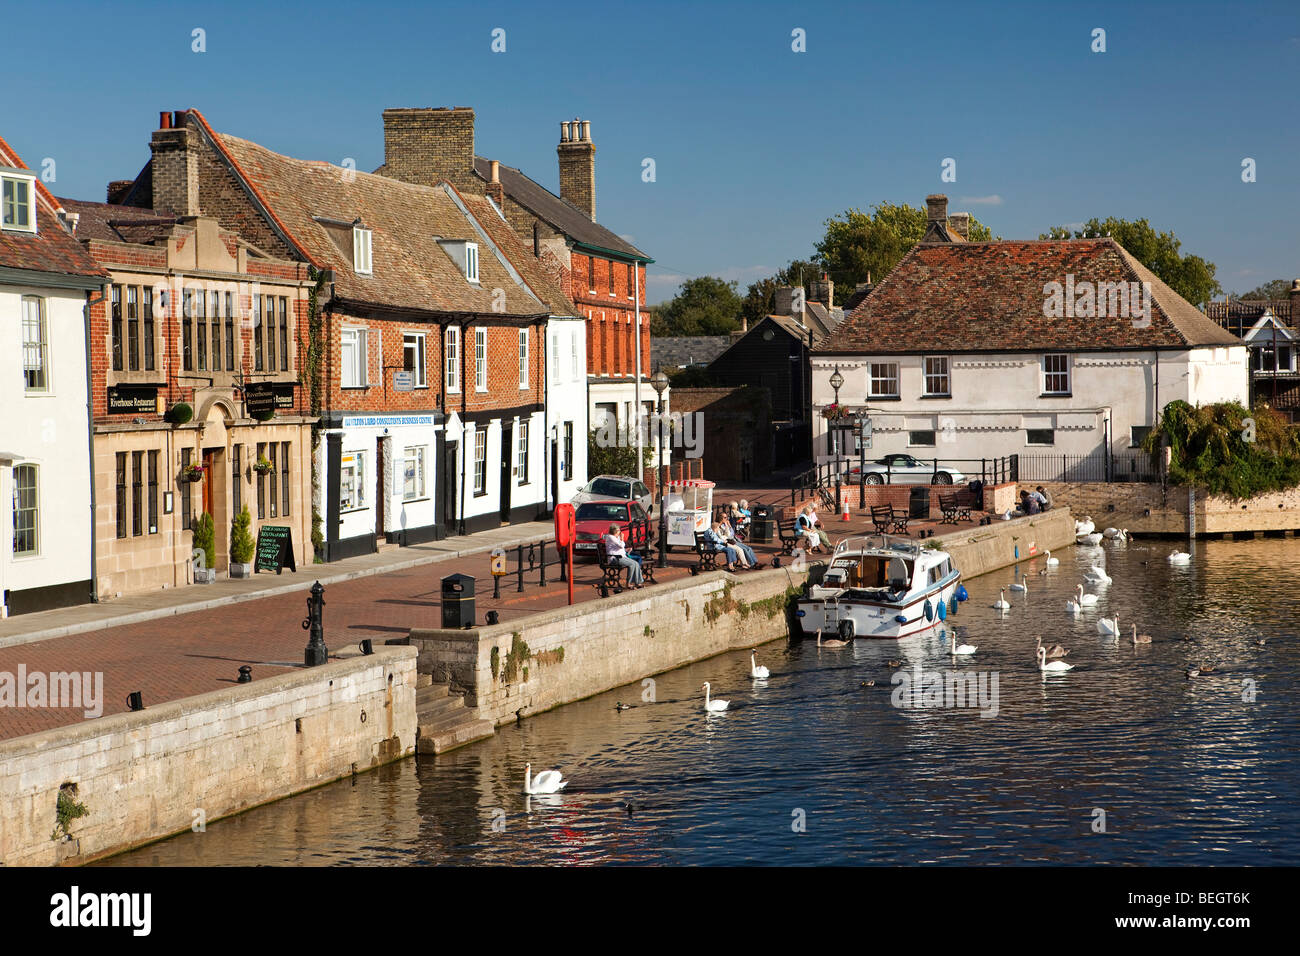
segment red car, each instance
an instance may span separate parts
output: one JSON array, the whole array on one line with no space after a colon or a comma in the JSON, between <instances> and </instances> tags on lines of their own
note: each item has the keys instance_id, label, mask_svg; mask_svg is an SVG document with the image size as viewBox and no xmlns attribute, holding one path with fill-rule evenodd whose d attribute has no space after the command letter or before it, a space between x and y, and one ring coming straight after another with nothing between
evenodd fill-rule
<instances>
[{"instance_id":1,"label":"red car","mask_svg":"<svg viewBox=\"0 0 1300 956\"><path fill-rule=\"evenodd\" d=\"M618 524L623 539L634 551L646 548L648 531L647 513L636 500L590 502L579 504L575 514L575 556L588 555L595 557L597 553L597 542L601 536L607 534L611 524ZM644 522L638 525L636 534L629 539L629 527L633 521Z\"/></svg>"}]
</instances>

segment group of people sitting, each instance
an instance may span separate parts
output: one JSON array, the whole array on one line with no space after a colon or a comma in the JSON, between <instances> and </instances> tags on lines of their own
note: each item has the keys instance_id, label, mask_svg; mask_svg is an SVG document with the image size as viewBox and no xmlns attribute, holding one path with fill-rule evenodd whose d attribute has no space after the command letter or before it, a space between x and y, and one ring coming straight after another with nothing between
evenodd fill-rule
<instances>
[{"instance_id":1,"label":"group of people sitting","mask_svg":"<svg viewBox=\"0 0 1300 956\"><path fill-rule=\"evenodd\" d=\"M1042 485L1038 485L1035 490L1031 491L1024 489L1020 491L1020 502L1018 511L1022 515L1031 515L1038 514L1051 508L1051 496L1047 493Z\"/></svg>"},{"instance_id":2,"label":"group of people sitting","mask_svg":"<svg viewBox=\"0 0 1300 956\"><path fill-rule=\"evenodd\" d=\"M704 547L712 551L725 554L725 558L727 570L758 568L758 560L752 548L743 541L745 535L733 524L730 516L737 507L736 503L732 503L717 520L713 521L710 527L703 532L702 536ZM741 528L748 523L747 511Z\"/></svg>"}]
</instances>

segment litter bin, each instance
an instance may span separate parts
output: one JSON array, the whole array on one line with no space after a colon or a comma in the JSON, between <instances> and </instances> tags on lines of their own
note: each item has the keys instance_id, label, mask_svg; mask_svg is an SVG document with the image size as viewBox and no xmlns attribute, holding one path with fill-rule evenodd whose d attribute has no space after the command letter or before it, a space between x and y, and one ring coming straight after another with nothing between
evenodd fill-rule
<instances>
[{"instance_id":1,"label":"litter bin","mask_svg":"<svg viewBox=\"0 0 1300 956\"><path fill-rule=\"evenodd\" d=\"M913 520L924 520L930 517L930 487L921 485L913 487L910 492L909 505L909 518Z\"/></svg>"},{"instance_id":2,"label":"litter bin","mask_svg":"<svg viewBox=\"0 0 1300 956\"><path fill-rule=\"evenodd\" d=\"M442 578L441 585L442 626L445 629L461 629L473 627L475 620L475 577L458 573Z\"/></svg>"},{"instance_id":3,"label":"litter bin","mask_svg":"<svg viewBox=\"0 0 1300 956\"><path fill-rule=\"evenodd\" d=\"M771 543L774 532L771 506L766 505L754 505L751 514L751 523L750 540L761 543Z\"/></svg>"}]
</instances>

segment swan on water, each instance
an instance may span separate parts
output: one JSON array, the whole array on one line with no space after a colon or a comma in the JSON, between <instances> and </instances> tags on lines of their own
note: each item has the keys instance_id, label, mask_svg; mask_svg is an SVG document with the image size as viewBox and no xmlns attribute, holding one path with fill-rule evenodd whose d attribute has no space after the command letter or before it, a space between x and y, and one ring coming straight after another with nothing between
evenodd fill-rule
<instances>
[{"instance_id":1,"label":"swan on water","mask_svg":"<svg viewBox=\"0 0 1300 956\"><path fill-rule=\"evenodd\" d=\"M1066 609L1066 613L1077 617L1080 614L1081 606L1077 600L1073 596L1071 599L1067 600Z\"/></svg>"},{"instance_id":2,"label":"swan on water","mask_svg":"<svg viewBox=\"0 0 1300 956\"><path fill-rule=\"evenodd\" d=\"M1090 534L1095 531L1095 525L1091 516L1086 516L1081 520L1076 520L1076 536Z\"/></svg>"},{"instance_id":3,"label":"swan on water","mask_svg":"<svg viewBox=\"0 0 1300 956\"><path fill-rule=\"evenodd\" d=\"M974 654L977 650L977 646L967 644L959 643L959 640L954 633L950 640L951 653L953 656Z\"/></svg>"},{"instance_id":4,"label":"swan on water","mask_svg":"<svg viewBox=\"0 0 1300 956\"><path fill-rule=\"evenodd\" d=\"M1132 642L1134 645L1141 644L1148 644L1152 643L1152 639L1151 635L1144 633L1140 635L1137 631L1137 626L1135 622L1132 625Z\"/></svg>"},{"instance_id":5,"label":"swan on water","mask_svg":"<svg viewBox=\"0 0 1300 956\"><path fill-rule=\"evenodd\" d=\"M1084 592L1083 585L1077 585L1077 603L1081 606L1095 606L1098 602L1098 595Z\"/></svg>"},{"instance_id":6,"label":"swan on water","mask_svg":"<svg viewBox=\"0 0 1300 956\"><path fill-rule=\"evenodd\" d=\"M706 682L701 686L705 693L705 701L704 708L706 712L718 712L725 711L729 705L729 700L710 699L710 683Z\"/></svg>"},{"instance_id":7,"label":"swan on water","mask_svg":"<svg viewBox=\"0 0 1300 956\"><path fill-rule=\"evenodd\" d=\"M1044 648L1041 636L1036 638L1036 655L1040 650L1043 651L1048 659L1062 659L1068 655L1070 651L1058 643L1049 647Z\"/></svg>"},{"instance_id":8,"label":"swan on water","mask_svg":"<svg viewBox=\"0 0 1300 956\"><path fill-rule=\"evenodd\" d=\"M1052 557L1050 549L1044 552L1046 560L1045 563L1048 566L1058 566L1060 562L1058 558Z\"/></svg>"},{"instance_id":9,"label":"swan on water","mask_svg":"<svg viewBox=\"0 0 1300 956\"><path fill-rule=\"evenodd\" d=\"M756 665L755 652L751 651L751 678L756 679L762 679L770 677L770 671L768 667L763 665Z\"/></svg>"},{"instance_id":10,"label":"swan on water","mask_svg":"<svg viewBox=\"0 0 1300 956\"><path fill-rule=\"evenodd\" d=\"M1104 635L1118 635L1119 629L1118 614L1111 618L1103 618L1097 621L1097 628L1099 632Z\"/></svg>"},{"instance_id":11,"label":"swan on water","mask_svg":"<svg viewBox=\"0 0 1300 956\"><path fill-rule=\"evenodd\" d=\"M1190 563L1191 554L1187 552L1175 551L1168 556L1169 563L1176 565L1186 565Z\"/></svg>"},{"instance_id":12,"label":"swan on water","mask_svg":"<svg viewBox=\"0 0 1300 956\"><path fill-rule=\"evenodd\" d=\"M993 604L994 609L1004 610L1008 609L1012 606L1005 599L1005 589L1000 589L999 594L999 600Z\"/></svg>"},{"instance_id":13,"label":"swan on water","mask_svg":"<svg viewBox=\"0 0 1300 956\"><path fill-rule=\"evenodd\" d=\"M526 763L524 790L525 794L544 794L555 793L567 786L567 781L563 780L560 772L556 770L547 770L540 772L535 778L531 774L531 763Z\"/></svg>"},{"instance_id":14,"label":"swan on water","mask_svg":"<svg viewBox=\"0 0 1300 956\"><path fill-rule=\"evenodd\" d=\"M1037 651L1037 657L1039 669L1044 672L1064 672L1073 669L1074 665L1069 664L1062 660L1054 660L1050 662L1046 662L1046 650L1040 646Z\"/></svg>"},{"instance_id":15,"label":"swan on water","mask_svg":"<svg viewBox=\"0 0 1300 956\"><path fill-rule=\"evenodd\" d=\"M1106 539L1110 539L1114 538L1120 534L1119 528L1111 527L1108 527L1103 531L1103 535Z\"/></svg>"},{"instance_id":16,"label":"swan on water","mask_svg":"<svg viewBox=\"0 0 1300 956\"><path fill-rule=\"evenodd\" d=\"M1091 567L1084 572L1084 577L1094 584L1110 584L1113 580L1101 566L1096 565Z\"/></svg>"},{"instance_id":17,"label":"swan on water","mask_svg":"<svg viewBox=\"0 0 1300 956\"><path fill-rule=\"evenodd\" d=\"M819 629L818 633L817 646L820 647L824 646L829 647L842 647L846 646L850 643L845 640L837 638L823 639L822 633Z\"/></svg>"},{"instance_id":18,"label":"swan on water","mask_svg":"<svg viewBox=\"0 0 1300 956\"><path fill-rule=\"evenodd\" d=\"M1099 545L1103 539L1103 535L1097 531L1092 533L1077 535L1076 538L1077 543L1093 546Z\"/></svg>"},{"instance_id":19,"label":"swan on water","mask_svg":"<svg viewBox=\"0 0 1300 956\"><path fill-rule=\"evenodd\" d=\"M1019 592L1028 592L1027 581L1009 584L1009 590Z\"/></svg>"}]
</instances>

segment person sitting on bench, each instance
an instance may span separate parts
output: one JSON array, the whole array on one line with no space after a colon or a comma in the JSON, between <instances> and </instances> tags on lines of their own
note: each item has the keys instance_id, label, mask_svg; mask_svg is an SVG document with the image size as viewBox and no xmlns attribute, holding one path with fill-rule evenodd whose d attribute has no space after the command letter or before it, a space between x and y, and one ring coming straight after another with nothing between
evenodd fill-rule
<instances>
[{"instance_id":1,"label":"person sitting on bench","mask_svg":"<svg viewBox=\"0 0 1300 956\"><path fill-rule=\"evenodd\" d=\"M752 548L748 545L742 542L729 521L724 517L719 524L722 537L725 543L739 551L743 558L746 566L757 566L758 560Z\"/></svg>"},{"instance_id":2,"label":"person sitting on bench","mask_svg":"<svg viewBox=\"0 0 1300 956\"><path fill-rule=\"evenodd\" d=\"M803 538L805 551L812 552L819 551L820 538L814 526L814 521L811 515L812 510L811 505L805 505L799 512L796 518L794 527L796 535Z\"/></svg>"},{"instance_id":3,"label":"person sitting on bench","mask_svg":"<svg viewBox=\"0 0 1300 956\"><path fill-rule=\"evenodd\" d=\"M715 521L710 528L703 532L703 539L705 547L717 552L725 552L727 570L734 570L733 565L737 564L741 567L748 567L739 549L728 544L723 534L720 523Z\"/></svg>"},{"instance_id":4,"label":"person sitting on bench","mask_svg":"<svg viewBox=\"0 0 1300 956\"><path fill-rule=\"evenodd\" d=\"M629 587L635 589L641 588L643 583L643 576L639 560L629 555L626 550L619 526L611 523L608 533L604 538L605 549L608 563L621 565L627 569Z\"/></svg>"}]
</instances>

